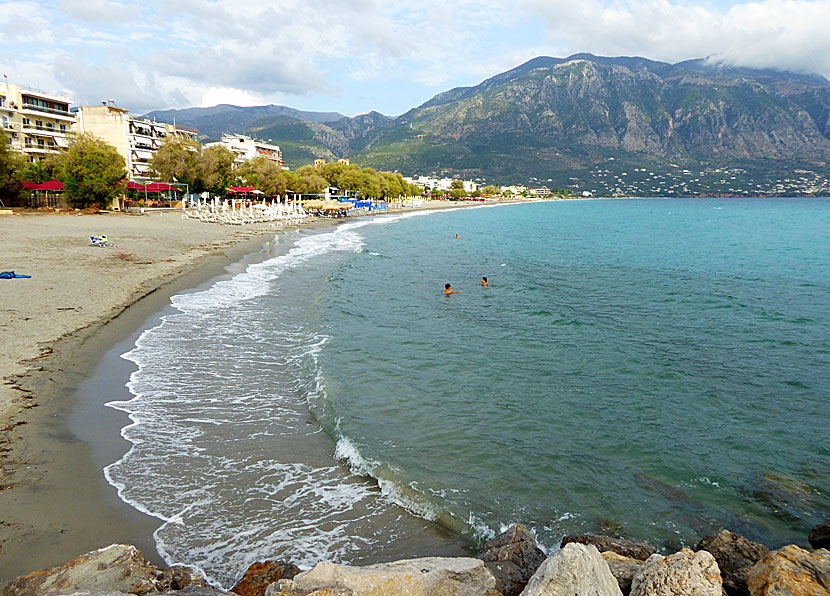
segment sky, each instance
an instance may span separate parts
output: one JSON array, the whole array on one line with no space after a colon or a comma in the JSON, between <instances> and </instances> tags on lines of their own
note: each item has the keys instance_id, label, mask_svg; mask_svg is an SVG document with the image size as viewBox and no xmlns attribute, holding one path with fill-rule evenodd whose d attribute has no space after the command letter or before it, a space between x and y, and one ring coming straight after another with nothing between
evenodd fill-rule
<instances>
[{"instance_id":1,"label":"sky","mask_svg":"<svg viewBox=\"0 0 830 596\"><path fill-rule=\"evenodd\" d=\"M0 68L9 82L67 94L75 105L97 104L106 99L139 114L153 110L232 103L238 105L278 104L311 111L336 111L350 116L374 110L394 117L453 87L473 85L540 55L563 57L583 52L607 56L640 56L668 62L704 57L732 64L830 75L830 0L691 1L657 0L341 0L119 0L2 0L0 7Z\"/></svg>"}]
</instances>

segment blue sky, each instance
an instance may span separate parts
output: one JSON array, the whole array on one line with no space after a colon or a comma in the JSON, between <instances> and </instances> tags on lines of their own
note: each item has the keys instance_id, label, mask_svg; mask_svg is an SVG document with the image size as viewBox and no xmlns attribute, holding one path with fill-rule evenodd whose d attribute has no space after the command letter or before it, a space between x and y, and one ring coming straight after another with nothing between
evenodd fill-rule
<instances>
[{"instance_id":1,"label":"blue sky","mask_svg":"<svg viewBox=\"0 0 830 596\"><path fill-rule=\"evenodd\" d=\"M380 1L282 0L274 2L251 0L56 0L52 1L4 0L0 14L0 64L9 81L67 93L80 105L110 99L134 112L228 103L243 105L280 104L313 111L337 111L350 115L376 110L389 115L397 115L452 87L472 85L539 55L564 57L581 51L602 55L638 55L670 62L706 56L739 65L779 68L830 75L830 0L689 1L661 0L425 0Z\"/></svg>"}]
</instances>

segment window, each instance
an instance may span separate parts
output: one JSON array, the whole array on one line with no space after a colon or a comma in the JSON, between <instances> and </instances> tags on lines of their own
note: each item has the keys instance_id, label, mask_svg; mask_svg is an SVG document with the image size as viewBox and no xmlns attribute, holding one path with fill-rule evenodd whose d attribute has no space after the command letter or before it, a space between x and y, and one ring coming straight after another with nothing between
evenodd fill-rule
<instances>
[{"instance_id":1,"label":"window","mask_svg":"<svg viewBox=\"0 0 830 596\"><path fill-rule=\"evenodd\" d=\"M59 124L61 133L66 131L66 125L64 124Z\"/></svg>"},{"instance_id":2,"label":"window","mask_svg":"<svg viewBox=\"0 0 830 596\"><path fill-rule=\"evenodd\" d=\"M38 139L37 143L39 148L43 149L44 147L45 149L45 141L42 139Z\"/></svg>"},{"instance_id":3,"label":"window","mask_svg":"<svg viewBox=\"0 0 830 596\"><path fill-rule=\"evenodd\" d=\"M23 119L23 123L26 127L27 126L30 124L30 120L29 119L24 117Z\"/></svg>"},{"instance_id":4,"label":"window","mask_svg":"<svg viewBox=\"0 0 830 596\"><path fill-rule=\"evenodd\" d=\"M38 120L35 122L36 128L41 129L43 128L43 122L39 120Z\"/></svg>"}]
</instances>

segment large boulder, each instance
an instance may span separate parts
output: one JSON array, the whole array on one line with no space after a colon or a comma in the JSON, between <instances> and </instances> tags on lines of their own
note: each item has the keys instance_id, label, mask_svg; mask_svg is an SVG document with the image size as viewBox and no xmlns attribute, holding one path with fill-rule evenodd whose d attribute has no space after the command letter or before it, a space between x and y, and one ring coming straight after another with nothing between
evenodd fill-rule
<instances>
[{"instance_id":1,"label":"large boulder","mask_svg":"<svg viewBox=\"0 0 830 596\"><path fill-rule=\"evenodd\" d=\"M83 555L61 566L37 571L13 580L5 589L6 596L53 596L78 592L123 592L141 596L145 594L179 589L189 586L207 586L202 578L186 567L177 567L162 571L147 561L139 550L131 545L115 544Z\"/></svg>"},{"instance_id":2,"label":"large boulder","mask_svg":"<svg viewBox=\"0 0 830 596\"><path fill-rule=\"evenodd\" d=\"M450 558L428 557L360 567L355 567L327 562L320 563L311 570L295 576L291 584L284 580L279 583L283 591L294 590L298 594L307 590L309 594L324 589L337 589L341 595L346 589L362 596L443 596L449 594L456 596L498 596L495 578L481 560L470 558ZM282 593L273 591L269 588L269 595Z\"/></svg>"},{"instance_id":3,"label":"large boulder","mask_svg":"<svg viewBox=\"0 0 830 596\"><path fill-rule=\"evenodd\" d=\"M243 577L233 588L232 591L240 596L264 596L266 590L269 585L283 579L291 579L300 572L300 569L294 565L286 562L269 560L264 562L256 562L250 565Z\"/></svg>"},{"instance_id":4,"label":"large boulder","mask_svg":"<svg viewBox=\"0 0 830 596\"><path fill-rule=\"evenodd\" d=\"M544 561L528 583L521 596L621 596L621 592L618 584L598 550L592 545L569 543L558 552Z\"/></svg>"},{"instance_id":5,"label":"large boulder","mask_svg":"<svg viewBox=\"0 0 830 596\"><path fill-rule=\"evenodd\" d=\"M643 561L623 556L611 551L605 551L600 554L608 565L611 572L617 581L621 591L624 596L630 594L632 581L634 576L639 570L643 564Z\"/></svg>"},{"instance_id":6,"label":"large boulder","mask_svg":"<svg viewBox=\"0 0 830 596\"><path fill-rule=\"evenodd\" d=\"M696 550L705 550L712 554L719 567L722 577L724 591L731 596L748 596L749 592L746 583L746 573L752 566L770 552L767 547L725 530L721 530L706 537L697 545Z\"/></svg>"},{"instance_id":7,"label":"large boulder","mask_svg":"<svg viewBox=\"0 0 830 596\"><path fill-rule=\"evenodd\" d=\"M522 591L530 579L545 559L545 554L539 547L532 533L523 524L516 524L492 540L485 543L475 558L483 560L486 566L496 579L496 589L504 596L518 596Z\"/></svg>"},{"instance_id":8,"label":"large boulder","mask_svg":"<svg viewBox=\"0 0 830 596\"><path fill-rule=\"evenodd\" d=\"M747 572L747 582L751 596L830 596L830 551L823 549L811 552L793 545L789 545L768 554Z\"/></svg>"},{"instance_id":9,"label":"large boulder","mask_svg":"<svg viewBox=\"0 0 830 596\"><path fill-rule=\"evenodd\" d=\"M706 551L694 552L684 547L680 552L667 556L655 554L647 559L632 580L631 596L722 596L722 580L718 566L712 554Z\"/></svg>"},{"instance_id":10,"label":"large boulder","mask_svg":"<svg viewBox=\"0 0 830 596\"><path fill-rule=\"evenodd\" d=\"M270 585L265 592L265 596L363 596L347 588L322 588L314 590L299 588L293 580L282 580Z\"/></svg>"},{"instance_id":11,"label":"large boulder","mask_svg":"<svg viewBox=\"0 0 830 596\"><path fill-rule=\"evenodd\" d=\"M808 539L811 546L815 549L830 549L830 518L813 528L809 534Z\"/></svg>"},{"instance_id":12,"label":"large boulder","mask_svg":"<svg viewBox=\"0 0 830 596\"><path fill-rule=\"evenodd\" d=\"M592 534L575 536L566 536L562 539L561 546L562 547L569 543L589 544L595 546L600 552L611 551L623 556L641 560L645 560L657 551L654 547L646 543L632 541L624 539Z\"/></svg>"}]
</instances>

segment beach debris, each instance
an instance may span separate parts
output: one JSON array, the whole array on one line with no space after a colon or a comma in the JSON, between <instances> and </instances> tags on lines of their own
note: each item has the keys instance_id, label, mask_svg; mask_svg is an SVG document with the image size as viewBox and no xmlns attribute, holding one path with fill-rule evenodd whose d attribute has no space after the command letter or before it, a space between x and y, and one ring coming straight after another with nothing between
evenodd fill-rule
<instances>
[{"instance_id":1,"label":"beach debris","mask_svg":"<svg viewBox=\"0 0 830 596\"><path fill-rule=\"evenodd\" d=\"M712 554L716 561L721 572L724 591L731 596L748 596L749 592L746 582L747 571L756 563L770 552L767 547L749 540L741 536L723 529L706 537L697 545L696 550L705 550Z\"/></svg>"},{"instance_id":2,"label":"beach debris","mask_svg":"<svg viewBox=\"0 0 830 596\"><path fill-rule=\"evenodd\" d=\"M266 590L269 585L273 584L282 579L291 579L300 572L299 568L291 563L273 560L261 562L256 562L250 565L243 577L231 590L240 596L264 596Z\"/></svg>"},{"instance_id":3,"label":"beach debris","mask_svg":"<svg viewBox=\"0 0 830 596\"><path fill-rule=\"evenodd\" d=\"M612 551L605 551L600 554L608 565L611 572L617 581L623 595L626 596L630 593L633 578L642 566L644 561L620 555Z\"/></svg>"},{"instance_id":4,"label":"beach debris","mask_svg":"<svg viewBox=\"0 0 830 596\"><path fill-rule=\"evenodd\" d=\"M495 579L481 560L470 558L454 558L428 557L359 567L322 562L309 571L298 574L291 580L281 580L272 591L270 587L265 596L286 596L305 593L309 594L325 588L351 591L357 594L382 594L386 596L436 596L446 594L458 596L498 596ZM326 594L345 594L341 591Z\"/></svg>"},{"instance_id":5,"label":"beach debris","mask_svg":"<svg viewBox=\"0 0 830 596\"><path fill-rule=\"evenodd\" d=\"M52 596L82 592L120 592L143 596L147 594L181 589L191 586L208 586L203 578L187 567L174 567L163 571L151 564L134 545L114 544L88 553L58 567L40 570L18 578L9 583L4 590L5 596Z\"/></svg>"},{"instance_id":6,"label":"beach debris","mask_svg":"<svg viewBox=\"0 0 830 596\"><path fill-rule=\"evenodd\" d=\"M830 594L830 551L823 549L811 552L794 545L790 545L769 553L747 572L747 582L751 596L818 596Z\"/></svg>"},{"instance_id":7,"label":"beach debris","mask_svg":"<svg viewBox=\"0 0 830 596\"><path fill-rule=\"evenodd\" d=\"M566 536L562 538L561 547L569 543L591 544L596 547L600 552L611 551L624 556L640 560L645 560L657 551L654 547L646 543L630 541L630 540L594 534L587 534L575 536Z\"/></svg>"},{"instance_id":8,"label":"beach debris","mask_svg":"<svg viewBox=\"0 0 830 596\"><path fill-rule=\"evenodd\" d=\"M811 545L814 549L818 549L822 548L826 549L830 549L830 517L820 524L812 528L809 534L808 539Z\"/></svg>"},{"instance_id":9,"label":"beach debris","mask_svg":"<svg viewBox=\"0 0 830 596\"><path fill-rule=\"evenodd\" d=\"M521 596L621 596L621 591L617 582L606 563L595 546L576 543L568 543L559 552L545 560L530 580Z\"/></svg>"},{"instance_id":10,"label":"beach debris","mask_svg":"<svg viewBox=\"0 0 830 596\"><path fill-rule=\"evenodd\" d=\"M722 578L717 563L711 553L704 551L693 552L687 547L669 557L654 553L647 559L632 580L631 596L673 596L677 595L692 596L722 596Z\"/></svg>"},{"instance_id":11,"label":"beach debris","mask_svg":"<svg viewBox=\"0 0 830 596\"><path fill-rule=\"evenodd\" d=\"M486 566L497 580L497 589L505 596L518 596L539 567L546 558L544 552L539 548L535 538L524 524L516 524L495 538L485 543L480 551L476 554L476 558L483 560Z\"/></svg>"}]
</instances>

